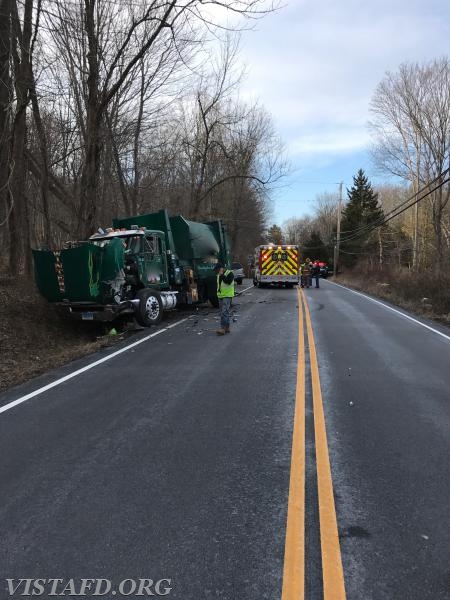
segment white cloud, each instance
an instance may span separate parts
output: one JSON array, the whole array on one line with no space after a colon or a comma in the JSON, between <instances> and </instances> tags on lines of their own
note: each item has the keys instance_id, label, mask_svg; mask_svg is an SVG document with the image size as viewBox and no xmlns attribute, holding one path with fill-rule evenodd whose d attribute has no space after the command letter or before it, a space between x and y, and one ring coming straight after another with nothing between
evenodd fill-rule
<instances>
[{"instance_id":1,"label":"white cloud","mask_svg":"<svg viewBox=\"0 0 450 600\"><path fill-rule=\"evenodd\" d=\"M433 0L427 4L408 0L379 0L375 3L362 4L353 0L322 0L318 3L291 1L287 8L268 16L259 23L259 31L245 33L243 55L249 73L247 82L244 86L244 96L259 97L273 115L284 136L288 139L302 127L327 123L349 124L364 128L367 120L370 99L376 86L387 70L396 70L401 62L427 60L443 54L448 47L449 26L442 17L444 12L450 17L448 2Z\"/></svg>"},{"instance_id":2,"label":"white cloud","mask_svg":"<svg viewBox=\"0 0 450 600\"><path fill-rule=\"evenodd\" d=\"M289 154L293 157L306 155L315 158L317 154L332 155L357 151L367 148L368 138L364 131L359 128L354 128L346 131L339 129L322 132L312 133L291 141L288 145Z\"/></svg>"},{"instance_id":3,"label":"white cloud","mask_svg":"<svg viewBox=\"0 0 450 600\"><path fill-rule=\"evenodd\" d=\"M292 206L292 198L313 197L324 189L319 182L316 190L304 187L301 179L327 181L350 180L359 167L371 168L367 151L370 141L367 125L370 101L376 87L387 71L396 71L402 62L425 62L449 53L450 25L450 3L446 0L374 0L363 3L359 0L291 0L285 8L264 18L256 31L248 31L243 35L242 59L247 67L248 77L244 83L243 98L249 100L259 99L273 116L275 124L286 145L291 163L303 176L291 178L289 193L278 192L276 203L284 218L288 218L286 206Z\"/></svg>"}]
</instances>

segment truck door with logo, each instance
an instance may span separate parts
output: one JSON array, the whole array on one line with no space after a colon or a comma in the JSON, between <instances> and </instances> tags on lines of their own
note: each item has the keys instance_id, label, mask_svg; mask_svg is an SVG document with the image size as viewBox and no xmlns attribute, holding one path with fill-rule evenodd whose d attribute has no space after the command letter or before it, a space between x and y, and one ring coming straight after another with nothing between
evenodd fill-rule
<instances>
[{"instance_id":1,"label":"truck door with logo","mask_svg":"<svg viewBox=\"0 0 450 600\"><path fill-rule=\"evenodd\" d=\"M168 287L168 281L167 260L165 248L165 242L160 235L153 233L145 236L144 241L144 255L146 276L145 281L146 285L164 289Z\"/></svg>"}]
</instances>

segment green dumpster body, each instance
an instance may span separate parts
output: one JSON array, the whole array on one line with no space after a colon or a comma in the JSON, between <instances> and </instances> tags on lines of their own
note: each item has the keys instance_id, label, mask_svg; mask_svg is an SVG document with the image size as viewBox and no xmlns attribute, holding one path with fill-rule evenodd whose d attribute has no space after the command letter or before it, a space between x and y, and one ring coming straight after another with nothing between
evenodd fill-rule
<instances>
[{"instance_id":1,"label":"green dumpster body","mask_svg":"<svg viewBox=\"0 0 450 600\"><path fill-rule=\"evenodd\" d=\"M52 251L44 249L32 250L33 253L35 278L37 286L40 292L48 301L53 302L61 301L63 298L58 279L57 268L57 257Z\"/></svg>"},{"instance_id":2,"label":"green dumpster body","mask_svg":"<svg viewBox=\"0 0 450 600\"><path fill-rule=\"evenodd\" d=\"M79 246L62 250L59 254L45 249L33 250L35 277L39 291L49 302L57 302L65 300L72 302L96 302L103 304L113 301L114 293L117 286L117 282L124 265L124 250L121 240L113 239L103 247L87 242Z\"/></svg>"}]
</instances>

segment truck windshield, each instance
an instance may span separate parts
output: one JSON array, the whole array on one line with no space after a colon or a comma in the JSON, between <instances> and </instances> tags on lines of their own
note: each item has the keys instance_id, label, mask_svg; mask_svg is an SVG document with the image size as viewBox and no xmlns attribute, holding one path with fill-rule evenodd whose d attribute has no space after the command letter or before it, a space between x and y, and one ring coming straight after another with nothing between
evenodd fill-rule
<instances>
[{"instance_id":1,"label":"truck windshield","mask_svg":"<svg viewBox=\"0 0 450 600\"><path fill-rule=\"evenodd\" d=\"M125 246L125 251L132 254L137 254L141 252L142 244L142 237L140 236L132 236L130 237L122 238L124 242Z\"/></svg>"},{"instance_id":2,"label":"truck windshield","mask_svg":"<svg viewBox=\"0 0 450 600\"><path fill-rule=\"evenodd\" d=\"M117 236L109 238L91 239L89 242L101 247L108 245L112 240L120 239L123 245L124 249L126 253L135 254L140 253L142 248L142 236Z\"/></svg>"}]
</instances>

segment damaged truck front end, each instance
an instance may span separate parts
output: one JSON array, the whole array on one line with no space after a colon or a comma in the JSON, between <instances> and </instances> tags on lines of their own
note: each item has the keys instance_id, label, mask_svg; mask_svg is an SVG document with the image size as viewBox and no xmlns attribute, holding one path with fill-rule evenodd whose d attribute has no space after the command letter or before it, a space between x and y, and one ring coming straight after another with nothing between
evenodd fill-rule
<instances>
[{"instance_id":1,"label":"damaged truck front end","mask_svg":"<svg viewBox=\"0 0 450 600\"><path fill-rule=\"evenodd\" d=\"M47 249L33 250L36 282L40 292L44 297L73 318L81 320L112 321L123 315L135 316L142 325L148 326L161 320L163 310L170 310L176 306L176 294L160 290L164 285L164 267L152 243L156 243L157 236L147 237L143 231L131 230L96 234L86 241L78 242L68 242L62 250L57 253Z\"/></svg>"},{"instance_id":2,"label":"damaged truck front end","mask_svg":"<svg viewBox=\"0 0 450 600\"><path fill-rule=\"evenodd\" d=\"M147 326L159 323L165 312L180 306L191 306L208 302L218 307L217 283L214 267L217 262L230 265L231 250L229 240L224 226L220 220L204 223L190 221L179 215L170 216L166 208L156 212L113 220L113 227L104 230L100 229L86 241L67 242L62 250L56 252L48 249L33 250L37 287L45 298L62 309L72 317L83 320L112 321L122 315L134 316L140 325Z\"/></svg>"}]
</instances>

